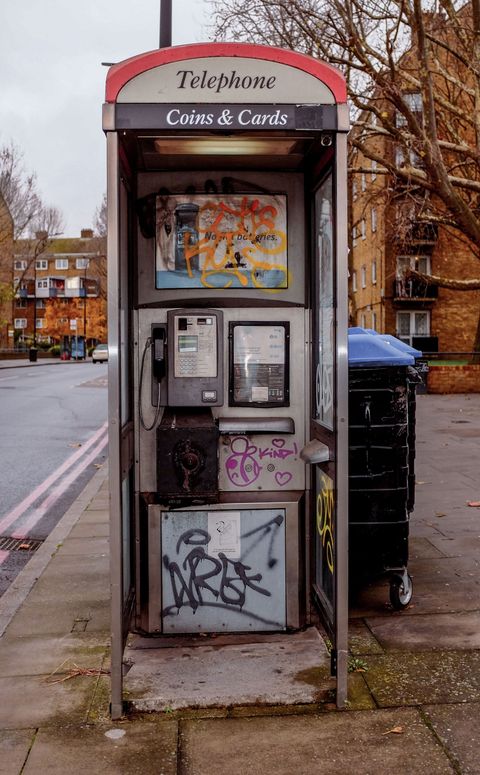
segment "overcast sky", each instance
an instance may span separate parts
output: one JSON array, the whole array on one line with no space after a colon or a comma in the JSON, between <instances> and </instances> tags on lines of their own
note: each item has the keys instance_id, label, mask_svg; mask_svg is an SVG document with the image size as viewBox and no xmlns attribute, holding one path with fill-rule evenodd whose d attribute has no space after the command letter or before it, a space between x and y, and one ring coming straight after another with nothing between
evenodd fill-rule
<instances>
[{"instance_id":1,"label":"overcast sky","mask_svg":"<svg viewBox=\"0 0 480 775\"><path fill-rule=\"evenodd\" d=\"M40 191L45 204L59 208L65 217L65 236L79 235L80 229L92 227L96 208L100 205L105 189L105 138L101 128L101 113L107 69L100 62L116 62L159 47L159 0L2 0L0 11L0 145L9 144L12 139L24 155L26 171L36 172ZM173 45L208 40L208 0L173 0Z\"/></svg>"}]
</instances>

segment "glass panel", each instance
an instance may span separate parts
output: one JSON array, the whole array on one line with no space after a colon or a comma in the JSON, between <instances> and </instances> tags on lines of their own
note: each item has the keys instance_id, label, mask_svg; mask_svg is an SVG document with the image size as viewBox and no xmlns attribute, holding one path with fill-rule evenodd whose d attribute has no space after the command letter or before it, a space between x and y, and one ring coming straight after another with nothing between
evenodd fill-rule
<instances>
[{"instance_id":1,"label":"glass panel","mask_svg":"<svg viewBox=\"0 0 480 775\"><path fill-rule=\"evenodd\" d=\"M411 257L407 256L397 256L396 263L397 270L396 273L397 278L402 278L406 270L410 267Z\"/></svg>"},{"instance_id":2,"label":"glass panel","mask_svg":"<svg viewBox=\"0 0 480 775\"><path fill-rule=\"evenodd\" d=\"M409 336L410 332L410 313L405 313L401 312L397 314L397 329L398 333L405 336Z\"/></svg>"},{"instance_id":3,"label":"glass panel","mask_svg":"<svg viewBox=\"0 0 480 775\"><path fill-rule=\"evenodd\" d=\"M428 313L415 313L414 331L416 335L428 335L429 331L429 318Z\"/></svg>"},{"instance_id":4,"label":"glass panel","mask_svg":"<svg viewBox=\"0 0 480 775\"><path fill-rule=\"evenodd\" d=\"M315 194L315 219L316 255L319 279L317 286L317 327L316 336L318 346L316 376L316 395L315 418L328 428L334 430L334 368L335 336L334 325L335 321L334 310L333 221L333 207L332 202L333 194L331 174L323 183Z\"/></svg>"},{"instance_id":5,"label":"glass panel","mask_svg":"<svg viewBox=\"0 0 480 775\"><path fill-rule=\"evenodd\" d=\"M430 268L429 264L430 264L428 256L420 256L415 259L415 267L419 272L428 274L430 272Z\"/></svg>"}]
</instances>

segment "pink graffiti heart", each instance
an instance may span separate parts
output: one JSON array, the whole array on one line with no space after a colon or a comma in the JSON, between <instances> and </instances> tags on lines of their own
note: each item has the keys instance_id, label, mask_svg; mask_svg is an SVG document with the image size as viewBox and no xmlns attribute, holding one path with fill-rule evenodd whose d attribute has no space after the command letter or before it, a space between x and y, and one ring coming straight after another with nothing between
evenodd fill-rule
<instances>
[{"instance_id":1,"label":"pink graffiti heart","mask_svg":"<svg viewBox=\"0 0 480 775\"><path fill-rule=\"evenodd\" d=\"M290 482L293 477L292 473L288 472L277 472L275 475L275 479L278 485L280 486L284 486Z\"/></svg>"},{"instance_id":2,"label":"pink graffiti heart","mask_svg":"<svg viewBox=\"0 0 480 775\"><path fill-rule=\"evenodd\" d=\"M280 448L284 446L285 444L285 440L280 438L277 438L272 440L272 445L275 447Z\"/></svg>"}]
</instances>

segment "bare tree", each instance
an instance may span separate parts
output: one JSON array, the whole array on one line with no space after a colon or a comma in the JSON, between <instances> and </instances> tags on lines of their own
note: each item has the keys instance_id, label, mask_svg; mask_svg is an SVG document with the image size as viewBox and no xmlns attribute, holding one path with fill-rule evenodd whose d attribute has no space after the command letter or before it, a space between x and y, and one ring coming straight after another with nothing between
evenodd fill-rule
<instances>
[{"instance_id":1,"label":"bare tree","mask_svg":"<svg viewBox=\"0 0 480 775\"><path fill-rule=\"evenodd\" d=\"M0 211L0 242L10 239L11 231L10 221L13 221L13 237L26 261L26 268L18 278L14 288L10 291L4 289L5 293L15 294L19 285L30 270L35 260L45 251L49 239L62 233L64 228L63 216L57 208L45 206L38 191L36 174L27 172L24 165L22 151L12 142L0 147L0 194L7 207ZM13 259L13 255L7 255L7 251L3 251L2 259L4 263Z\"/></svg>"},{"instance_id":2,"label":"bare tree","mask_svg":"<svg viewBox=\"0 0 480 775\"><path fill-rule=\"evenodd\" d=\"M107 233L107 197L104 193L101 203L95 212L94 219L94 229L97 236L102 237L106 237Z\"/></svg>"},{"instance_id":3,"label":"bare tree","mask_svg":"<svg viewBox=\"0 0 480 775\"><path fill-rule=\"evenodd\" d=\"M323 59L340 68L345 75L354 116L354 129L351 134L351 174L372 172L370 164L362 169L362 158L377 162L377 175L384 175L384 205L394 204L395 230L406 233L417 223L433 224L448 231L453 241L459 240L475 258L480 259L480 0L217 0L213 3L215 38L255 42L291 48ZM480 273L466 282L458 276L452 261L451 277L416 275L442 287L464 290L480 289ZM479 322L476 347L480 350L480 326Z\"/></svg>"},{"instance_id":4,"label":"bare tree","mask_svg":"<svg viewBox=\"0 0 480 775\"><path fill-rule=\"evenodd\" d=\"M14 225L14 239L22 238L28 232L34 220L40 216L43 207L37 188L36 174L26 172L23 162L23 155L16 145L12 142L0 147L0 192L7 206ZM1 222L0 224L0 239L3 231Z\"/></svg>"}]
</instances>

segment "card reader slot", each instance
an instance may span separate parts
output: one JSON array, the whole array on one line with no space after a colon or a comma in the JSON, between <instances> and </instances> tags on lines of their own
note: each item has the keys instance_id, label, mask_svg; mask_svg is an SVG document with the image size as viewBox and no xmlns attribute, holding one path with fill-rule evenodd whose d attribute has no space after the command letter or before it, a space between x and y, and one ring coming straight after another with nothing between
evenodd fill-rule
<instances>
[{"instance_id":1,"label":"card reader slot","mask_svg":"<svg viewBox=\"0 0 480 775\"><path fill-rule=\"evenodd\" d=\"M278 433L285 434L295 434L295 424L293 418L287 417L219 417L218 422L220 434L239 434L257 433L274 434Z\"/></svg>"}]
</instances>

